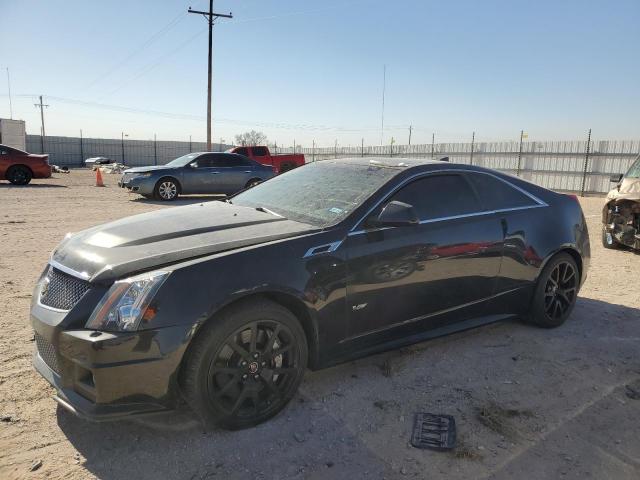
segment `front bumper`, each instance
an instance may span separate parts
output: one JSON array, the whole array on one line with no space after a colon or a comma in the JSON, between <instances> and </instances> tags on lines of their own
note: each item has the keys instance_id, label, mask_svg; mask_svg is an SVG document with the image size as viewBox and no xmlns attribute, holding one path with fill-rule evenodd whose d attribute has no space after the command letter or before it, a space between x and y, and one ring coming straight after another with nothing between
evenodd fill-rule
<instances>
[{"instance_id":1,"label":"front bumper","mask_svg":"<svg viewBox=\"0 0 640 480\"><path fill-rule=\"evenodd\" d=\"M152 195L154 191L155 185L157 180L152 177L133 177L128 179L124 177L117 183L119 187L128 189L130 192L137 193L143 195Z\"/></svg>"},{"instance_id":2,"label":"front bumper","mask_svg":"<svg viewBox=\"0 0 640 480\"><path fill-rule=\"evenodd\" d=\"M134 414L154 412L174 407L178 396L177 380L178 370L193 328L186 326L180 326L134 332L103 332L81 329L65 329L65 312L54 311L40 305L33 305L31 319L38 345L33 361L35 368L57 391L55 399L64 407L80 417L96 421L108 420Z\"/></svg>"}]
</instances>

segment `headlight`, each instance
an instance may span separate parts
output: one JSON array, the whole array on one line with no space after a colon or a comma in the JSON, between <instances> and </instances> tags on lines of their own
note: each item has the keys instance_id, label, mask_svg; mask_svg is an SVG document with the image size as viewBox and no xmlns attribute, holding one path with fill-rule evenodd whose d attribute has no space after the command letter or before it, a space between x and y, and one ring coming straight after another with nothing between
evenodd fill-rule
<instances>
[{"instance_id":1,"label":"headlight","mask_svg":"<svg viewBox=\"0 0 640 480\"><path fill-rule=\"evenodd\" d=\"M115 331L136 331L142 319L148 321L152 319L156 312L148 307L155 294L171 272L163 271L154 271L126 279L117 281L113 285L95 308L86 324L86 328Z\"/></svg>"}]
</instances>

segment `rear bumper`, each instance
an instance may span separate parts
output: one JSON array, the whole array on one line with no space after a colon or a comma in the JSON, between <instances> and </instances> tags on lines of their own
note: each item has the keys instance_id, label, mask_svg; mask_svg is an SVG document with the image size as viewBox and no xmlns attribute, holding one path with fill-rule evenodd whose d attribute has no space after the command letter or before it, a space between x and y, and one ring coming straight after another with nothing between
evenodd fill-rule
<instances>
[{"instance_id":1,"label":"rear bumper","mask_svg":"<svg viewBox=\"0 0 640 480\"><path fill-rule=\"evenodd\" d=\"M34 178L50 178L52 174L52 167L49 165L45 165L47 166L43 166L36 168L32 168Z\"/></svg>"},{"instance_id":2,"label":"rear bumper","mask_svg":"<svg viewBox=\"0 0 640 480\"><path fill-rule=\"evenodd\" d=\"M37 349L34 355L33 363L36 369L56 390L56 399L62 406L81 417L95 421L109 420L135 414L154 412L174 407L178 396L177 377L179 367L193 328L186 326L180 326L134 332L121 333L84 330L67 330L63 328L65 312L51 311L39 305L33 305L31 320L36 336Z\"/></svg>"}]
</instances>

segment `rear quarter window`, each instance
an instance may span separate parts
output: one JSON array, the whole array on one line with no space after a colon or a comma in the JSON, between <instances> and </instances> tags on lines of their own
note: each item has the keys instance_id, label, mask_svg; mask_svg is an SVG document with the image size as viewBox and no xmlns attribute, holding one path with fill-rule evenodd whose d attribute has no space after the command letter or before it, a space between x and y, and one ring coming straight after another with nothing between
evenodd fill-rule
<instances>
[{"instance_id":1,"label":"rear quarter window","mask_svg":"<svg viewBox=\"0 0 640 480\"><path fill-rule=\"evenodd\" d=\"M532 198L501 180L489 174L477 173L470 173L466 175L474 187L483 205L486 210L496 210L525 207L530 206L535 206L536 202Z\"/></svg>"},{"instance_id":2,"label":"rear quarter window","mask_svg":"<svg viewBox=\"0 0 640 480\"><path fill-rule=\"evenodd\" d=\"M267 148L265 147L252 147L253 155L256 156L267 156L268 154Z\"/></svg>"}]
</instances>

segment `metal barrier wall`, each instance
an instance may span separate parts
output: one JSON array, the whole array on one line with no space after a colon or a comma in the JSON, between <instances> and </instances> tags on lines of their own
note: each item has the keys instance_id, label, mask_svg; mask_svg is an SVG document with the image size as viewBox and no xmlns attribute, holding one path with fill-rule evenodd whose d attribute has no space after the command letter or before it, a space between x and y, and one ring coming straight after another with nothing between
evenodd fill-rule
<instances>
[{"instance_id":1,"label":"metal barrier wall","mask_svg":"<svg viewBox=\"0 0 640 480\"><path fill-rule=\"evenodd\" d=\"M591 193L605 193L612 188L608 178L613 174L626 172L640 152L640 141L605 141L567 141L521 142L441 143L428 144L346 147L295 147L295 153L304 153L307 162L346 157L373 156L421 158L435 160L448 156L451 162L477 165L499 170L516 175L550 189ZM187 153L206 150L206 144L201 142L154 141L68 137L46 136L44 140L44 151L50 155L50 163L62 166L83 166L86 158L97 156L105 156L132 166L162 164ZM41 153L41 137L37 135L27 135L27 151ZM272 154L294 153L294 148L272 147ZM213 144L213 151L224 151L232 145Z\"/></svg>"},{"instance_id":2,"label":"metal barrier wall","mask_svg":"<svg viewBox=\"0 0 640 480\"><path fill-rule=\"evenodd\" d=\"M502 171L519 176L549 189L590 193L607 193L612 187L609 181L611 174L625 173L640 153L640 141L590 141L588 150L586 141L567 141L523 142L520 154L520 142L508 142L474 143L472 152L472 143L450 143L407 145L308 148L296 147L295 153L304 153L308 162L336 158L363 156L373 156L419 158L435 160L448 156L451 162L477 165ZM278 153L293 153L295 149L278 147Z\"/></svg>"},{"instance_id":3,"label":"metal barrier wall","mask_svg":"<svg viewBox=\"0 0 640 480\"><path fill-rule=\"evenodd\" d=\"M60 166L84 166L84 160L91 157L102 156L108 157L118 162L133 166L159 165L164 164L180 156L193 152L206 151L206 143L202 142L154 141L155 140L103 139L71 137L46 136L44 140L44 152L48 154L50 163ZM27 151L35 153L42 153L41 136L37 135L27 135L26 143ZM224 144L212 144L213 151L223 151L233 146Z\"/></svg>"}]
</instances>

